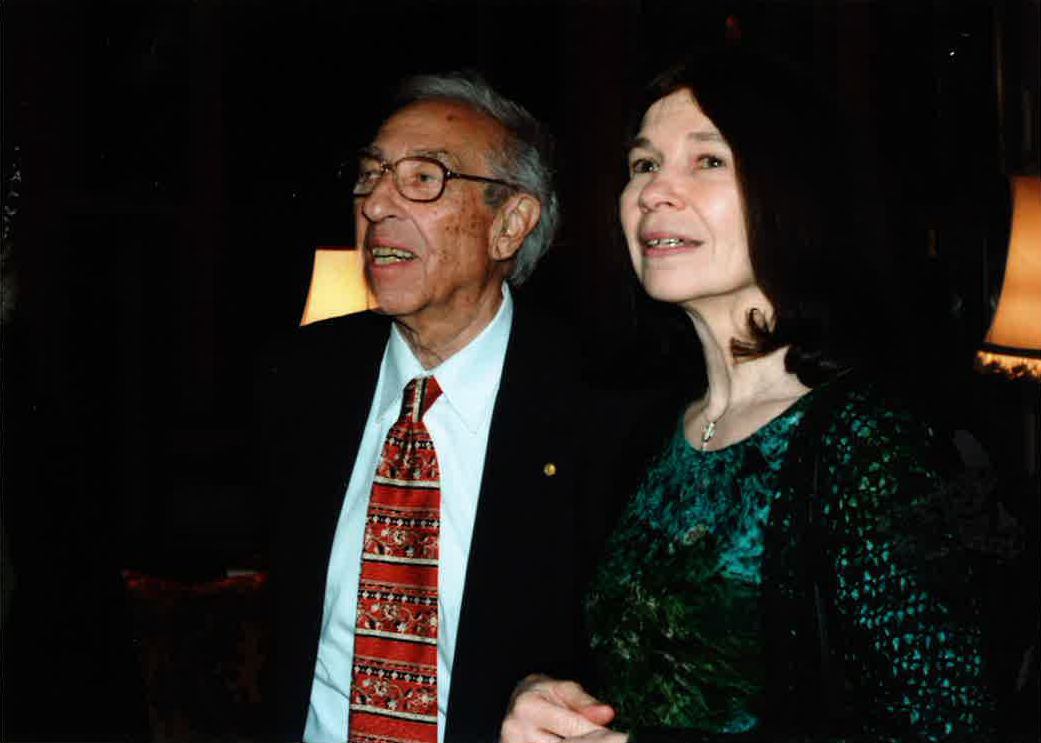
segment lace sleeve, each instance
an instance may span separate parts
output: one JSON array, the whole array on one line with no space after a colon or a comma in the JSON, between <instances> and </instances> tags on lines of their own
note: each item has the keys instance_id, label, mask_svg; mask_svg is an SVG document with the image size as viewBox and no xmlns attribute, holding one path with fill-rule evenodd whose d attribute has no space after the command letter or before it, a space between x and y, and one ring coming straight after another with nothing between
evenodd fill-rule
<instances>
[{"instance_id":1,"label":"lace sleeve","mask_svg":"<svg viewBox=\"0 0 1041 743\"><path fill-rule=\"evenodd\" d=\"M937 494L944 492L943 454L931 429L911 415L864 405L864 400L853 399L839 410L823 437L821 452L822 474L821 513L827 547L827 558L833 567L833 624L838 640L849 698L857 709L859 735L931 741L966 739L983 734L993 705L984 685L978 603L968 586L974 574L956 535L949 530L939 512Z\"/></svg>"}]
</instances>

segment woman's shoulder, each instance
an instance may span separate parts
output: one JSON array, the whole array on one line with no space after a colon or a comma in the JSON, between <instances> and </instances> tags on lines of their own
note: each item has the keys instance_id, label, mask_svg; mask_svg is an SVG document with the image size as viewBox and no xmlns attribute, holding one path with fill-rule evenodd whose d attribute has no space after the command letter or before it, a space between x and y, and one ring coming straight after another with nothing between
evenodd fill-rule
<instances>
[{"instance_id":1,"label":"woman's shoulder","mask_svg":"<svg viewBox=\"0 0 1041 743\"><path fill-rule=\"evenodd\" d=\"M946 430L927 409L898 387L883 380L851 374L814 389L806 406L806 413L800 425L801 443L795 447L807 459L822 460L833 474L849 478L894 475L943 475L952 465L955 451Z\"/></svg>"},{"instance_id":2,"label":"woman's shoulder","mask_svg":"<svg viewBox=\"0 0 1041 743\"><path fill-rule=\"evenodd\" d=\"M930 445L943 435L942 428L927 408L893 383L860 375L850 374L823 385L809 394L806 419L816 417L822 420L819 428L824 434L841 442L847 440L851 443L870 444L895 444L900 443Z\"/></svg>"}]
</instances>

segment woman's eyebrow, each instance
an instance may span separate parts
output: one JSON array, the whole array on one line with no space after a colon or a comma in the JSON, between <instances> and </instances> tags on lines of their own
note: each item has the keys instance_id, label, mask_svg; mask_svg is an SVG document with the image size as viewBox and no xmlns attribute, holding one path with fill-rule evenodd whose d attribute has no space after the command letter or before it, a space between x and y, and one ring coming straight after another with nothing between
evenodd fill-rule
<instances>
[{"instance_id":1,"label":"woman's eyebrow","mask_svg":"<svg viewBox=\"0 0 1041 743\"><path fill-rule=\"evenodd\" d=\"M718 131L714 130L702 130L688 133L687 139L697 142L713 142L726 144L726 141ZM635 149L641 149L646 150L656 155L660 155L660 151L653 145L649 139L643 136L637 136L628 143L625 149L626 153L630 152Z\"/></svg>"},{"instance_id":2,"label":"woman's eyebrow","mask_svg":"<svg viewBox=\"0 0 1041 743\"><path fill-rule=\"evenodd\" d=\"M645 137L641 136L637 136L628 143L625 148L625 152L628 153L635 149L643 149L651 152L655 154L660 154L657 148Z\"/></svg>"}]
</instances>

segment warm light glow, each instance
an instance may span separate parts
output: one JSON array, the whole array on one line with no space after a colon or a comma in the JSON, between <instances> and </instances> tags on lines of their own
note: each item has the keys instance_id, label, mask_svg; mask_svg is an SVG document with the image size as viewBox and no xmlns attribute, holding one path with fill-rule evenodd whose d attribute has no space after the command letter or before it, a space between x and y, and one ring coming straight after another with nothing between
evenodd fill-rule
<instances>
[{"instance_id":1,"label":"warm light glow","mask_svg":"<svg viewBox=\"0 0 1041 743\"><path fill-rule=\"evenodd\" d=\"M976 368L981 371L997 373L1015 379L1031 377L1041 380L1041 360L1029 358L1017 355L997 354L981 350L976 353Z\"/></svg>"},{"instance_id":2,"label":"warm light glow","mask_svg":"<svg viewBox=\"0 0 1041 743\"><path fill-rule=\"evenodd\" d=\"M313 272L301 324L305 325L316 321L366 310L376 307L375 300L365 284L363 270L362 251L339 247L318 247L315 252Z\"/></svg>"},{"instance_id":3,"label":"warm light glow","mask_svg":"<svg viewBox=\"0 0 1041 743\"><path fill-rule=\"evenodd\" d=\"M1041 381L1041 177L1012 177L1013 212L1009 251L999 302L989 331L977 356L977 366L988 371L993 370L1017 376L1033 376Z\"/></svg>"}]
</instances>

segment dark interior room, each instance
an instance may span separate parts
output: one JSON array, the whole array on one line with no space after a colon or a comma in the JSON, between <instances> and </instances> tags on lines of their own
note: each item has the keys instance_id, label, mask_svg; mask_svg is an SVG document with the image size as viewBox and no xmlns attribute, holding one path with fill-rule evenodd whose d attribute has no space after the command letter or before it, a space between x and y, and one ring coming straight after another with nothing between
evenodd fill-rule
<instances>
[{"instance_id":1,"label":"dark interior room","mask_svg":"<svg viewBox=\"0 0 1041 743\"><path fill-rule=\"evenodd\" d=\"M1036 577L1040 383L1027 369L998 372L976 360L1002 293L1012 210L1009 177L1039 177L1039 0L703 0L563 0L384 0L377 2L10 0L2 5L3 102L2 402L3 740L262 740L257 724L265 548L252 451L254 369L259 349L300 324L318 246L352 250L355 226L341 168L373 136L388 92L404 74L474 68L548 124L556 139L556 175L564 214L562 232L524 293L583 326L591 379L624 400L637 391L701 375L693 333L656 331L676 321L635 290L616 214L631 97L652 73L693 46L738 46L783 55L804 67L870 140L885 177L909 271L920 272L919 355L907 365L928 372L932 408L954 432L983 497L1001 500L1002 514L1022 524ZM1008 598L1009 612L1037 604L1037 590ZM600 380L605 365L627 384Z\"/></svg>"}]
</instances>

